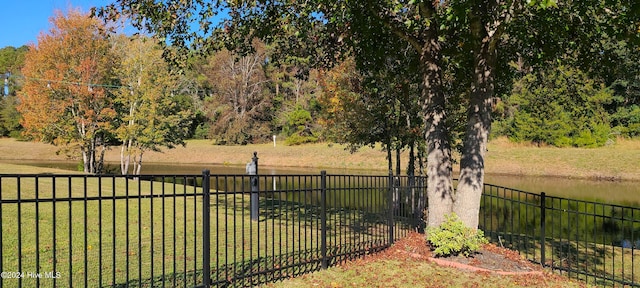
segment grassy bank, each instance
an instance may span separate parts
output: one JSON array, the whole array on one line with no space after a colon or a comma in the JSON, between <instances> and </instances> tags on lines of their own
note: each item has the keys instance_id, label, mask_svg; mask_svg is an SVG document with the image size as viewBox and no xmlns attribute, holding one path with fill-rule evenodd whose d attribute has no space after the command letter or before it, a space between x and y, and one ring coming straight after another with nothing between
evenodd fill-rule
<instances>
[{"instance_id":1,"label":"grassy bank","mask_svg":"<svg viewBox=\"0 0 640 288\"><path fill-rule=\"evenodd\" d=\"M640 181L640 140L619 139L615 145L595 149L573 148L538 147L530 144L515 144L502 137L489 142L486 163L486 172L490 174L522 175L529 176L548 176L611 180L629 180ZM359 169L387 171L386 153L379 148L365 147L352 154L345 150L343 145L322 143L293 146L261 144L242 146L216 146L205 140L190 140L185 147L178 147L174 149L166 149L162 152L147 152L144 157L146 163L218 164L243 165L250 160L254 151L258 152L260 164L268 166L352 169ZM67 160L66 155L56 155L56 147L40 143L18 141L5 138L0 140L0 160ZM120 162L119 150L115 148L106 153L106 162ZM406 152L401 166L406 166Z\"/></svg>"},{"instance_id":2,"label":"grassy bank","mask_svg":"<svg viewBox=\"0 0 640 288\"><path fill-rule=\"evenodd\" d=\"M552 176L572 178L609 180L629 180L640 181L640 140L619 139L614 145L598 148L571 148L539 147L529 144L519 144L513 143L504 138L500 138L489 142L486 164L487 172L493 174L525 175L532 176Z\"/></svg>"}]
</instances>

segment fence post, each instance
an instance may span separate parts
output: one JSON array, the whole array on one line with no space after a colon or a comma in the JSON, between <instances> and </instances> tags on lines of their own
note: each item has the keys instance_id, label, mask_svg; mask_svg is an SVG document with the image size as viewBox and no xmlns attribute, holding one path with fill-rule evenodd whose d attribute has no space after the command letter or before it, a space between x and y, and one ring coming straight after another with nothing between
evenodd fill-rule
<instances>
[{"instance_id":1,"label":"fence post","mask_svg":"<svg viewBox=\"0 0 640 288\"><path fill-rule=\"evenodd\" d=\"M320 198L321 204L321 236L321 254L322 260L321 265L322 269L328 269L327 248L327 212L326 201L327 197L326 192L326 171L322 170L321 173L321 200Z\"/></svg>"},{"instance_id":2,"label":"fence post","mask_svg":"<svg viewBox=\"0 0 640 288\"><path fill-rule=\"evenodd\" d=\"M545 249L546 247L546 196L545 192L541 192L540 196L541 222L541 231L540 235L541 251L541 265L544 266L546 261Z\"/></svg>"},{"instance_id":3,"label":"fence post","mask_svg":"<svg viewBox=\"0 0 640 288\"><path fill-rule=\"evenodd\" d=\"M211 277L210 256L210 171L206 168L202 173L203 207L203 265L203 280L202 287L211 287L212 281Z\"/></svg>"},{"instance_id":4,"label":"fence post","mask_svg":"<svg viewBox=\"0 0 640 288\"><path fill-rule=\"evenodd\" d=\"M394 242L394 196L394 184L393 173L390 169L389 173L388 186L389 186L388 193L388 205L389 213L388 217L389 225L388 223L389 228L388 235L389 245L393 244Z\"/></svg>"},{"instance_id":5,"label":"fence post","mask_svg":"<svg viewBox=\"0 0 640 288\"><path fill-rule=\"evenodd\" d=\"M251 195L250 198L250 214L251 220L258 221L259 200L258 191L259 193L258 169L258 161L257 152L254 151L252 161L247 164L246 169L247 174L252 175L250 178Z\"/></svg>"}]
</instances>

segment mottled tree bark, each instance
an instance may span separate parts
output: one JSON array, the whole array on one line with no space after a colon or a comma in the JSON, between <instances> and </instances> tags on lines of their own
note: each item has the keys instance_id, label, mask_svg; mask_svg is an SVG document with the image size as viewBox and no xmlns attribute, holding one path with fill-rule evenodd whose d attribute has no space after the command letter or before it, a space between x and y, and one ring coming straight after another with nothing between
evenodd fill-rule
<instances>
[{"instance_id":1,"label":"mottled tree bark","mask_svg":"<svg viewBox=\"0 0 640 288\"><path fill-rule=\"evenodd\" d=\"M460 162L460 176L455 198L453 212L457 214L465 225L472 228L477 228L480 204L484 181L484 163L491 123L491 113L494 90L494 84L497 53L496 49L497 33L496 27L498 23L491 23L482 16L487 14L487 3L475 6L478 10L471 19L471 28L474 44L474 75L467 114L466 131L463 142L463 149Z\"/></svg>"},{"instance_id":2,"label":"mottled tree bark","mask_svg":"<svg viewBox=\"0 0 640 288\"><path fill-rule=\"evenodd\" d=\"M447 131L446 124L446 117L445 96L442 89L442 70L440 64L441 47L437 35L437 25L432 25L426 32L426 40L421 52L421 59L423 82L422 96L423 102L423 116L425 120L425 137L427 145L427 169L428 185L427 189L428 205L427 226L432 227L438 227L445 219L445 215L452 213L453 195L451 151L450 136Z\"/></svg>"}]
</instances>

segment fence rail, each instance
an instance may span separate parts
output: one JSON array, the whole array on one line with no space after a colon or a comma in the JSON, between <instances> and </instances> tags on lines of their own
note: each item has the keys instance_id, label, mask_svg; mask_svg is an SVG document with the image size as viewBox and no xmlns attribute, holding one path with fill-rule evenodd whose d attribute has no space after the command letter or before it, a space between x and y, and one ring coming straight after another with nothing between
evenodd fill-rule
<instances>
[{"instance_id":1,"label":"fence rail","mask_svg":"<svg viewBox=\"0 0 640 288\"><path fill-rule=\"evenodd\" d=\"M271 282L318 270L386 248L409 231L422 228L421 214L427 204L425 178L415 177L328 175L324 172L318 175L211 175L206 170L200 175L148 175L139 177L74 175L0 175L0 272L0 287L86 287L90 286L133 287L139 286L182 287L241 287ZM561 198L486 184L480 209L480 227L493 242L518 251L528 259L571 277L604 286L639 286L640 212L637 208Z\"/></svg>"}]
</instances>

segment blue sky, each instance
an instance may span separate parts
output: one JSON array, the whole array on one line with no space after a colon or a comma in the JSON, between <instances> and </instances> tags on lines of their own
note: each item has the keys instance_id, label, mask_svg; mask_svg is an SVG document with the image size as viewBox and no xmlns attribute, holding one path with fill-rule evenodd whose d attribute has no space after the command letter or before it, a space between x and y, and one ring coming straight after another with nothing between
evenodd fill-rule
<instances>
[{"instance_id":1,"label":"blue sky","mask_svg":"<svg viewBox=\"0 0 640 288\"><path fill-rule=\"evenodd\" d=\"M49 18L53 16L55 10L67 11L69 7L79 8L84 12L89 12L91 7L96 6L104 6L112 2L111 0L0 0L0 48L8 46L18 47L24 45L37 42L37 37L41 31L47 31L50 27Z\"/></svg>"}]
</instances>

